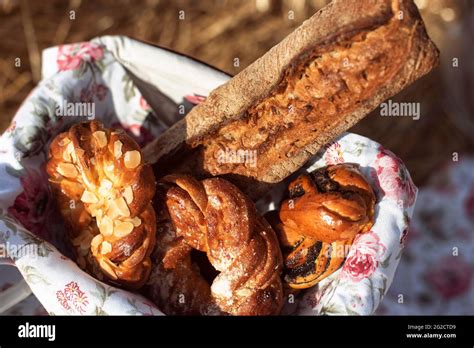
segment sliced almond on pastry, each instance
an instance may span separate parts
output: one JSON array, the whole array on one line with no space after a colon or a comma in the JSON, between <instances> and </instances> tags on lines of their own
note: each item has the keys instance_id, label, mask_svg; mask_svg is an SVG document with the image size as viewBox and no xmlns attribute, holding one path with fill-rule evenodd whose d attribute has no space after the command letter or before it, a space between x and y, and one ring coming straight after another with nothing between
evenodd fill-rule
<instances>
[{"instance_id":1,"label":"sliced almond on pastry","mask_svg":"<svg viewBox=\"0 0 474 348\"><path fill-rule=\"evenodd\" d=\"M104 179L101 180L99 190L99 194L103 195L101 196L106 196L112 188L113 186L112 182L109 180L104 178Z\"/></svg>"},{"instance_id":2,"label":"sliced almond on pastry","mask_svg":"<svg viewBox=\"0 0 474 348\"><path fill-rule=\"evenodd\" d=\"M122 149L123 143L121 141L117 140L114 143L114 156L117 160L118 159L122 156Z\"/></svg>"},{"instance_id":3,"label":"sliced almond on pastry","mask_svg":"<svg viewBox=\"0 0 474 348\"><path fill-rule=\"evenodd\" d=\"M131 224L132 223L134 227L137 227L141 225L141 219L139 217L135 217L131 220Z\"/></svg>"},{"instance_id":4,"label":"sliced almond on pastry","mask_svg":"<svg viewBox=\"0 0 474 348\"><path fill-rule=\"evenodd\" d=\"M124 156L124 161L125 167L129 169L133 169L139 166L141 162L141 155L139 151L135 150L131 151L127 151Z\"/></svg>"},{"instance_id":5,"label":"sliced almond on pastry","mask_svg":"<svg viewBox=\"0 0 474 348\"><path fill-rule=\"evenodd\" d=\"M107 140L106 133L103 131L97 131L92 134L96 141L96 142L100 149L101 148L105 147L107 144Z\"/></svg>"},{"instance_id":6,"label":"sliced almond on pastry","mask_svg":"<svg viewBox=\"0 0 474 348\"><path fill-rule=\"evenodd\" d=\"M128 207L123 197L119 197L109 203L109 209L108 216L109 214L111 218L119 217L118 216L128 217L130 216L130 212Z\"/></svg>"},{"instance_id":7,"label":"sliced almond on pastry","mask_svg":"<svg viewBox=\"0 0 474 348\"><path fill-rule=\"evenodd\" d=\"M95 204L99 202L99 200L96 195L92 192L85 190L82 195L81 200L82 202L91 204Z\"/></svg>"},{"instance_id":8,"label":"sliced almond on pastry","mask_svg":"<svg viewBox=\"0 0 474 348\"><path fill-rule=\"evenodd\" d=\"M59 163L57 167L57 169L58 173L68 178L75 178L78 176L78 172L74 164L68 163Z\"/></svg>"},{"instance_id":9,"label":"sliced almond on pastry","mask_svg":"<svg viewBox=\"0 0 474 348\"><path fill-rule=\"evenodd\" d=\"M121 221L116 221L115 223L114 232L114 236L118 238L120 238L124 237L129 234L133 231L134 227L133 223L128 221L123 222Z\"/></svg>"},{"instance_id":10,"label":"sliced almond on pastry","mask_svg":"<svg viewBox=\"0 0 474 348\"><path fill-rule=\"evenodd\" d=\"M100 232L105 236L111 236L113 233L113 222L111 218L107 216L104 216L100 221L100 222L98 225Z\"/></svg>"},{"instance_id":11,"label":"sliced almond on pastry","mask_svg":"<svg viewBox=\"0 0 474 348\"><path fill-rule=\"evenodd\" d=\"M113 269L113 265L109 260L102 258L100 259L99 260L99 264L102 270L111 278L115 280L118 279L118 278L114 270Z\"/></svg>"},{"instance_id":12,"label":"sliced almond on pastry","mask_svg":"<svg viewBox=\"0 0 474 348\"><path fill-rule=\"evenodd\" d=\"M59 141L58 144L60 146L64 146L72 142L71 141L68 137L67 137L65 137Z\"/></svg>"},{"instance_id":13,"label":"sliced almond on pastry","mask_svg":"<svg viewBox=\"0 0 474 348\"><path fill-rule=\"evenodd\" d=\"M104 255L110 253L112 251L112 247L111 243L107 241L103 241L101 244L101 248L100 253Z\"/></svg>"},{"instance_id":14,"label":"sliced almond on pastry","mask_svg":"<svg viewBox=\"0 0 474 348\"><path fill-rule=\"evenodd\" d=\"M91 248L93 255L96 255L97 253L98 248L100 244L101 244L103 240L103 236L101 234L97 234L91 241Z\"/></svg>"},{"instance_id":15,"label":"sliced almond on pastry","mask_svg":"<svg viewBox=\"0 0 474 348\"><path fill-rule=\"evenodd\" d=\"M134 198L133 193L132 187L130 186L126 186L123 193L123 196L127 203L130 204L132 203Z\"/></svg>"}]
</instances>

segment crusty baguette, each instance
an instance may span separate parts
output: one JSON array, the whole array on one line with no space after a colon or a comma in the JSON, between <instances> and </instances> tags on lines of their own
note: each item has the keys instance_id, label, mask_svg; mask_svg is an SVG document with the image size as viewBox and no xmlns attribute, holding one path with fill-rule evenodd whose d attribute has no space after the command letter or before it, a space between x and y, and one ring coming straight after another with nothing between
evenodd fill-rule
<instances>
[{"instance_id":1,"label":"crusty baguette","mask_svg":"<svg viewBox=\"0 0 474 348\"><path fill-rule=\"evenodd\" d=\"M273 183L279 182L298 169L325 144L355 124L382 102L431 70L439 61L439 52L426 33L422 19L412 0L335 0L318 12L272 49L229 81L212 91L206 101L192 109L184 119L177 123L144 150L145 158L155 165L156 174L161 175L171 172L191 173L197 176L224 175L252 197L256 197Z\"/></svg>"}]
</instances>

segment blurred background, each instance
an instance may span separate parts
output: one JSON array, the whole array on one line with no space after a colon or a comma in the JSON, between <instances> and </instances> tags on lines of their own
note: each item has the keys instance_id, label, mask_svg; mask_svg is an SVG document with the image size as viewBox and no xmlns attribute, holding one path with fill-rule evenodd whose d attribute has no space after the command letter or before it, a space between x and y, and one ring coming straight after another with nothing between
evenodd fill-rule
<instances>
[{"instance_id":1,"label":"blurred background","mask_svg":"<svg viewBox=\"0 0 474 348\"><path fill-rule=\"evenodd\" d=\"M181 0L115 0L48 0L44 1L0 0L0 112L0 133L6 129L20 104L40 78L41 51L50 46L88 40L101 35L125 35L168 48L189 55L234 75L261 56L320 8L327 4L329 0L209 0L203 1ZM421 119L414 122L411 118L381 119L377 110L357 125L353 131L378 141L396 153L405 161L417 185L424 184L433 169L451 159L453 152L465 153L473 150L474 123L472 118L474 101L471 97L474 69L471 63L474 35L473 0L416 0L430 35L442 52L442 64L437 70L401 93L396 100L421 101ZM459 67L452 67L452 58L459 58ZM179 11L184 11L185 20L178 20ZM21 58L21 67L15 65L15 58ZM239 58L240 66L234 67L234 58ZM69 18L74 10L74 19Z\"/></svg>"},{"instance_id":2,"label":"blurred background","mask_svg":"<svg viewBox=\"0 0 474 348\"><path fill-rule=\"evenodd\" d=\"M40 79L41 51L47 47L68 43L84 41L103 35L124 35L183 53L205 62L232 75L236 74L271 48L320 8L327 4L329 0L209 0L203 1L181 0L140 0L48 0L44 1L0 0L0 110L0 134L7 128L20 104ZM350 131L372 138L397 154L406 164L416 185L425 188L442 185L453 163L453 153L457 153L460 160L467 158L474 151L474 100L473 96L474 68L471 57L474 53L474 0L416 0L430 36L441 50L441 64L432 73L418 81L392 99L402 101L421 103L421 118L416 121L408 117L382 118L378 108ZM474 233L474 224L471 219L474 214L474 197L471 204L468 200L467 217L471 224L470 235ZM424 298L411 300L425 303L435 312L430 294L416 294ZM466 273L474 274L473 256L471 254ZM471 192L464 180L460 191ZM429 226L424 235L431 238L434 234ZM388 305L381 312L394 313L393 309ZM401 285L399 292L409 293L409 289ZM184 21L178 18L180 11L184 11ZM239 58L240 66L234 66L234 58ZM396 278L396 282L402 285L405 280ZM14 63L18 57L21 61L20 67ZM447 207L446 219L451 216ZM439 217L441 207L434 214ZM417 207L425 203L419 200ZM442 240L451 240L449 236Z\"/></svg>"}]
</instances>

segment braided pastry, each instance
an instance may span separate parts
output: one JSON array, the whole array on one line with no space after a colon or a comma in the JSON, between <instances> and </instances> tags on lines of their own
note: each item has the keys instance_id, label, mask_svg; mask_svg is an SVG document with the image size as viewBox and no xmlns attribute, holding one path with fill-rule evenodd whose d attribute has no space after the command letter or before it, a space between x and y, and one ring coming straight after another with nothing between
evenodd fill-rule
<instances>
[{"instance_id":1,"label":"braided pastry","mask_svg":"<svg viewBox=\"0 0 474 348\"><path fill-rule=\"evenodd\" d=\"M80 267L88 270L100 279L105 275L110 281L132 288L141 287L148 278L151 268L150 255L155 243L156 219L151 202L155 192L156 185L153 172L150 166L144 163L138 144L123 131L105 129L101 123L93 121L74 125L66 132L59 134L51 144L47 166L50 184L63 217L68 227L69 236L75 249L77 261Z\"/></svg>"},{"instance_id":2,"label":"braided pastry","mask_svg":"<svg viewBox=\"0 0 474 348\"><path fill-rule=\"evenodd\" d=\"M158 228L156 249L152 257L157 264L150 277L149 295L166 314L192 314L271 315L278 314L282 305L282 288L280 276L282 261L277 239L269 224L257 213L253 203L234 185L220 178L213 178L199 181L189 176L179 175L165 176L159 185L155 208L157 213ZM197 253L205 256L206 262L200 262L192 255ZM207 261L214 274L209 277L209 270L204 266Z\"/></svg>"},{"instance_id":3,"label":"braided pastry","mask_svg":"<svg viewBox=\"0 0 474 348\"><path fill-rule=\"evenodd\" d=\"M272 216L268 217L278 234L283 249L284 259L284 280L290 288L300 289L311 287L337 270L343 264L347 251L356 235L370 230L374 221L375 197L373 190L361 174L357 164L339 164L318 169L312 173L299 176L289 186L289 197L280 206L279 217Z\"/></svg>"}]
</instances>

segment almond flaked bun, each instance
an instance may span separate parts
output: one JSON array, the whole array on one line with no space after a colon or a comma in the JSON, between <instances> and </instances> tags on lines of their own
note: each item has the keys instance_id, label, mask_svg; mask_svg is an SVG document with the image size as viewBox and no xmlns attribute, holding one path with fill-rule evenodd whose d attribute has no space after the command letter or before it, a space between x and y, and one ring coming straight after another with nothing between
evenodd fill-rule
<instances>
[{"instance_id":1,"label":"almond flaked bun","mask_svg":"<svg viewBox=\"0 0 474 348\"><path fill-rule=\"evenodd\" d=\"M215 175L224 175L253 198L257 198L273 183L279 182L298 169L325 144L355 124L382 102L431 70L438 62L439 52L428 36L419 13L412 0L336 0L319 11L263 56L226 83L212 91L206 101L192 109L184 119L177 123L144 149L144 156L154 165L155 173L160 176L170 172L191 173L199 178Z\"/></svg>"},{"instance_id":2,"label":"almond flaked bun","mask_svg":"<svg viewBox=\"0 0 474 348\"><path fill-rule=\"evenodd\" d=\"M74 125L67 131L58 135L51 143L47 168L51 188L67 227L67 232L76 253L76 260L80 267L87 270L100 279L106 278L110 281L129 288L140 288L148 278L151 268L150 255L155 243L156 220L151 201L154 195L156 184L151 166L145 163L138 144L122 130L107 129L99 122L93 121Z\"/></svg>"}]
</instances>

